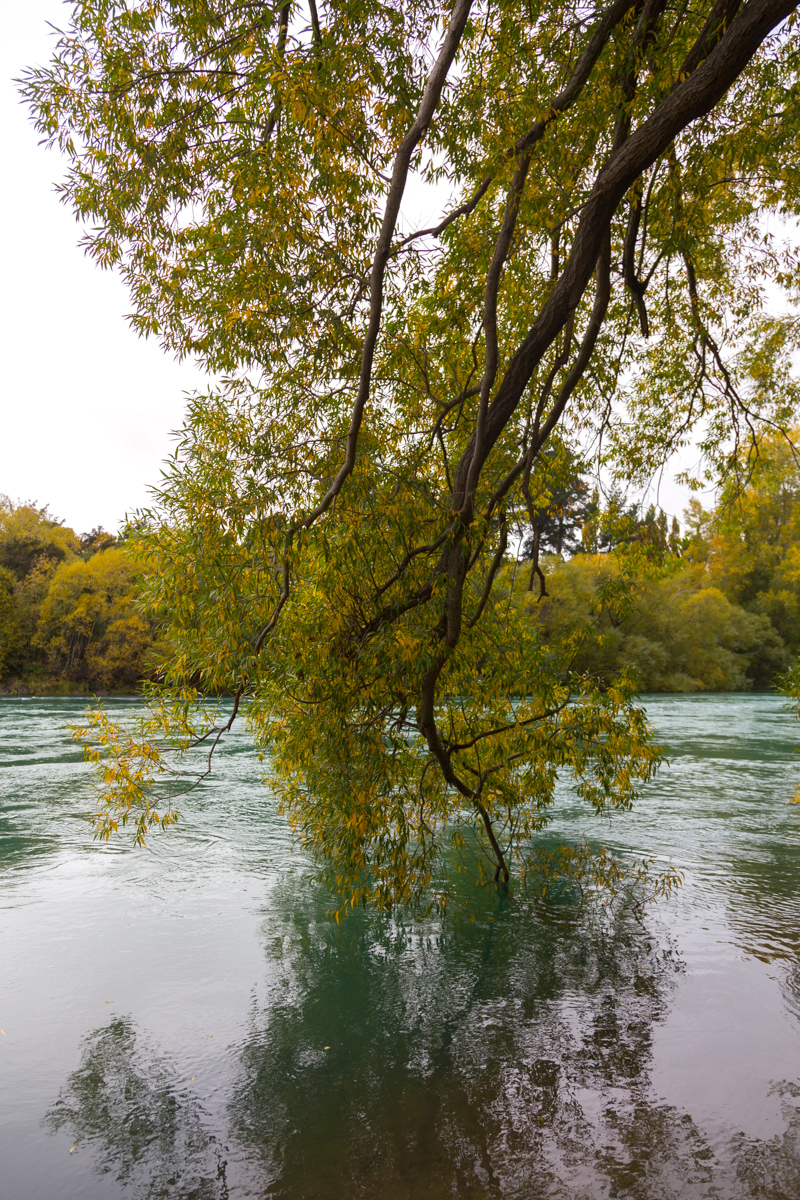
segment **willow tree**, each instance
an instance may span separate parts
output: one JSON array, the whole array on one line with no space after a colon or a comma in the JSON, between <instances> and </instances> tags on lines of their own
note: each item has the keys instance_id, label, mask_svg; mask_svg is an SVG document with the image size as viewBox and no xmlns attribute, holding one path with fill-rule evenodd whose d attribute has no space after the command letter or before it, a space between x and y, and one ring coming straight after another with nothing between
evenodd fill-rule
<instances>
[{"instance_id":1,"label":"willow tree","mask_svg":"<svg viewBox=\"0 0 800 1200\"><path fill-rule=\"evenodd\" d=\"M509 547L548 499L538 461L547 446L596 447L609 471L634 483L647 479L673 450L694 438L712 475L741 460L741 441L790 424L791 393L782 385L792 349L793 320L764 308L765 279L792 291L798 268L768 219L798 211L798 43L793 0L526 0L378 3L371 0L78 0L48 67L29 72L23 86L41 133L70 160L62 194L84 225L87 251L128 281L134 327L180 355L197 355L223 384L195 397L153 508L139 519L137 552L150 564L146 602L164 627L164 675L141 726L121 731L97 714L105 798L96 826L102 835L131 819L140 838L156 822L173 820L175 795L192 783L191 746L211 751L240 712L249 720L286 813L346 903L447 901L449 865L467 854L501 884L526 873L560 776L600 811L628 805L659 759L628 680L602 689L574 672L575 640L544 642L512 598ZM438 216L416 223L413 212L439 204ZM232 694L234 714L205 700ZM530 583L547 586L536 561Z\"/></svg>"}]
</instances>

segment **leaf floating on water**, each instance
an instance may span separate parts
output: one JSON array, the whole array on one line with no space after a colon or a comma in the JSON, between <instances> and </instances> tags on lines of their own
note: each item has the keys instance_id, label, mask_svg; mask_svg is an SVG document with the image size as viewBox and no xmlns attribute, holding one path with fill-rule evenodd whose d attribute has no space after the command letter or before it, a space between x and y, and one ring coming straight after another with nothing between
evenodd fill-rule
<instances>
[{"instance_id":1,"label":"leaf floating on water","mask_svg":"<svg viewBox=\"0 0 800 1200\"><path fill-rule=\"evenodd\" d=\"M80 1141L76 1141L69 1149L69 1154L71 1154L78 1148L79 1142Z\"/></svg>"}]
</instances>

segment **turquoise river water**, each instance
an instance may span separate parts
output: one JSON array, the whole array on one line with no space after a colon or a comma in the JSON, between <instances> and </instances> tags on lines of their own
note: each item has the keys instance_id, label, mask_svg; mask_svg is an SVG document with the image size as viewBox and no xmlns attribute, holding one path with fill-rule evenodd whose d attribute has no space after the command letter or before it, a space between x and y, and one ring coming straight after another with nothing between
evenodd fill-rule
<instances>
[{"instance_id":1,"label":"turquoise river water","mask_svg":"<svg viewBox=\"0 0 800 1200\"><path fill-rule=\"evenodd\" d=\"M686 1198L797 1200L800 1195L800 808L787 803L798 779L800 728L775 695L646 697L648 712L671 759L634 812L607 822L587 815L567 793L558 801L556 831L571 838L582 832L618 848L652 852L686 872L676 897L647 910L643 920L578 908L573 901L508 901L492 895L476 923L424 923L360 913L338 927L325 916L329 905L277 816L244 731L230 737L212 781L185 802L183 823L144 850L93 844L83 815L90 804L85 767L64 726L82 713L75 700L0 699L0 1199L5 1200L251 1200L364 1200Z\"/></svg>"}]
</instances>

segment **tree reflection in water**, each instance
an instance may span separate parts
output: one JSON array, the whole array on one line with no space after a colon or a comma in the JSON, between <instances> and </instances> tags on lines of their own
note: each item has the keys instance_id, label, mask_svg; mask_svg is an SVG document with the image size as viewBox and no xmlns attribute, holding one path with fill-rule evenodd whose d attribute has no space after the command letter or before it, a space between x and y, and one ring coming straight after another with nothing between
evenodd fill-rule
<instances>
[{"instance_id":1,"label":"tree reflection in water","mask_svg":"<svg viewBox=\"0 0 800 1200\"><path fill-rule=\"evenodd\" d=\"M780 1096L786 1127L783 1133L767 1141L761 1141L740 1136L735 1140L735 1159L742 1195L765 1200L793 1200L800 1195L800 1085L784 1081L775 1084L774 1091Z\"/></svg>"},{"instance_id":2,"label":"tree reflection in water","mask_svg":"<svg viewBox=\"0 0 800 1200\"><path fill-rule=\"evenodd\" d=\"M65 1128L78 1144L90 1147L98 1172L113 1174L126 1193L149 1200L164 1196L184 1200L225 1200L228 1194L225 1182L225 1163L215 1137L205 1131L201 1106L179 1084L177 1074L164 1055L153 1052L128 1018L121 1017L88 1037L79 1069L73 1073L43 1122L51 1134Z\"/></svg>"},{"instance_id":3,"label":"tree reflection in water","mask_svg":"<svg viewBox=\"0 0 800 1200\"><path fill-rule=\"evenodd\" d=\"M796 1107L800 1093L784 1086L789 1131L769 1143L735 1138L726 1155L714 1154L689 1115L654 1100L649 1081L653 1025L665 1015L680 966L662 930L657 938L629 915L603 917L563 902L516 904L469 925L435 927L383 920L360 913L339 927L326 922L320 898L287 889L285 896L272 896L267 943L272 983L268 1001L252 1005L249 1033L233 1055L233 1075L219 1082L231 1100L213 1119L190 1095L165 1056L153 1052L128 1020L117 1020L88 1039L83 1059L46 1119L52 1132L62 1128L94 1150L98 1171L114 1173L124 1196L178 1200L335 1200L563 1199L792 1198L800 1194L800 1127Z\"/></svg>"},{"instance_id":4,"label":"tree reflection in water","mask_svg":"<svg viewBox=\"0 0 800 1200\"><path fill-rule=\"evenodd\" d=\"M710 1181L709 1151L689 1119L653 1103L647 1088L653 1024L665 1011L678 964L632 917L601 917L568 904L527 904L494 914L497 919L435 932L355 917L340 928L299 916L296 899L286 905L283 929L272 924L272 955L283 967L270 1003L252 1014L252 1035L243 1052L244 1073L231 1108L233 1140L260 1152L270 1197L438 1197L667 1196Z\"/></svg>"}]
</instances>

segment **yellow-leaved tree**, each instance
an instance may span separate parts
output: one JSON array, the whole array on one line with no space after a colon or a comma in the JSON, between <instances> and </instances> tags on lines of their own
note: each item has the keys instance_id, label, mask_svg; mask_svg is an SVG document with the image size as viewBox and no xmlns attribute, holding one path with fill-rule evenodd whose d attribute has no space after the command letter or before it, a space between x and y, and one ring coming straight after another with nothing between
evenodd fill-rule
<instances>
[{"instance_id":1,"label":"yellow-leaved tree","mask_svg":"<svg viewBox=\"0 0 800 1200\"><path fill-rule=\"evenodd\" d=\"M96 828L105 836L130 819L138 836L172 815L182 786L173 757L210 749L242 713L267 756L282 807L344 904L447 904L453 863L471 864L502 887L527 876L561 776L598 812L627 808L660 759L628 678L598 682L575 669L575 638L547 640L512 600L503 567L515 539L558 488L542 466L557 434L564 447L598 439L610 471L643 482L672 450L696 434L710 473L723 476L741 465L740 442L791 425L797 397L790 370L796 331L792 316L766 312L764 271L792 297L798 260L775 239L765 246L762 214L796 213L800 204L797 6L793 0L621 0L439 1L287 0L277 3L78 0L51 63L23 81L39 131L69 158L63 195L86 225L85 245L101 265L119 268L131 291L135 326L179 354L196 354L225 382L193 400L174 460L135 536L151 614L169 630L162 678L139 725L125 730L96 713L104 802ZM412 177L443 197L440 214L419 224L404 200ZM614 867L600 855L593 878L615 884ZM234 709L203 700L229 695Z\"/></svg>"},{"instance_id":2,"label":"yellow-leaved tree","mask_svg":"<svg viewBox=\"0 0 800 1200\"><path fill-rule=\"evenodd\" d=\"M35 654L33 645L40 608L54 574L60 564L76 561L82 548L73 530L52 518L47 508L41 508L33 504L15 504L6 496L0 495L0 588L3 594L0 628L0 677L12 672L22 672Z\"/></svg>"},{"instance_id":3,"label":"yellow-leaved tree","mask_svg":"<svg viewBox=\"0 0 800 1200\"><path fill-rule=\"evenodd\" d=\"M89 560L63 563L56 569L40 608L34 644L45 652L51 673L109 688L131 688L142 679L144 654L153 640L150 625L136 608L134 585L136 566L133 555L120 548L110 547L93 555Z\"/></svg>"},{"instance_id":4,"label":"yellow-leaved tree","mask_svg":"<svg viewBox=\"0 0 800 1200\"><path fill-rule=\"evenodd\" d=\"M101 688L130 691L136 688L149 668L149 655L153 641L152 625L135 604L139 571L135 554L117 545L114 537L99 528L80 537L44 509L31 504L16 504L0 496L0 678L26 687L58 692Z\"/></svg>"}]
</instances>

